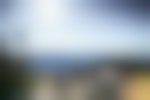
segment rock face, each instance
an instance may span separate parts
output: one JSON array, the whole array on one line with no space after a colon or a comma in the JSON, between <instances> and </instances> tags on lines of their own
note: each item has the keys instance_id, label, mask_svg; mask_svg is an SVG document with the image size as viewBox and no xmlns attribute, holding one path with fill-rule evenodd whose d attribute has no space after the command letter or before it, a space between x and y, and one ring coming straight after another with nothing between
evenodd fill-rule
<instances>
[{"instance_id":1,"label":"rock face","mask_svg":"<svg viewBox=\"0 0 150 100\"><path fill-rule=\"evenodd\" d=\"M124 82L122 88L121 87L122 92L120 92L123 100L149 100L150 98L150 70L146 70L148 71L138 71L134 72L134 70L131 75L129 75L128 79L125 81Z\"/></svg>"}]
</instances>

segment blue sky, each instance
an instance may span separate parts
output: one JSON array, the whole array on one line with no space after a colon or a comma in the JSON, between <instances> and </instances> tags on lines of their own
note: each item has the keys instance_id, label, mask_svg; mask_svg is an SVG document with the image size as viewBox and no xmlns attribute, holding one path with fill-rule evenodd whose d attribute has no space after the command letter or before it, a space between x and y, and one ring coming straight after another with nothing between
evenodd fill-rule
<instances>
[{"instance_id":1,"label":"blue sky","mask_svg":"<svg viewBox=\"0 0 150 100\"><path fill-rule=\"evenodd\" d=\"M14 36L8 41L14 41L18 36L18 30L23 30L26 37L25 41L28 54L41 53L48 53L50 52L58 54L60 53L67 54L67 53L72 54L76 54L83 55L81 54L99 55L105 53L117 55L121 54L126 55L142 53L150 49L149 43L150 45L150 35L146 34L149 33L149 29L145 28L144 21L147 22L137 14L131 9L122 10L113 8L109 5L100 5L97 9L87 3L88 0L29 0L14 0L16 2L10 11L10 14L7 20L6 31L8 31L8 36ZM149 28L149 25L145 26Z\"/></svg>"}]
</instances>

